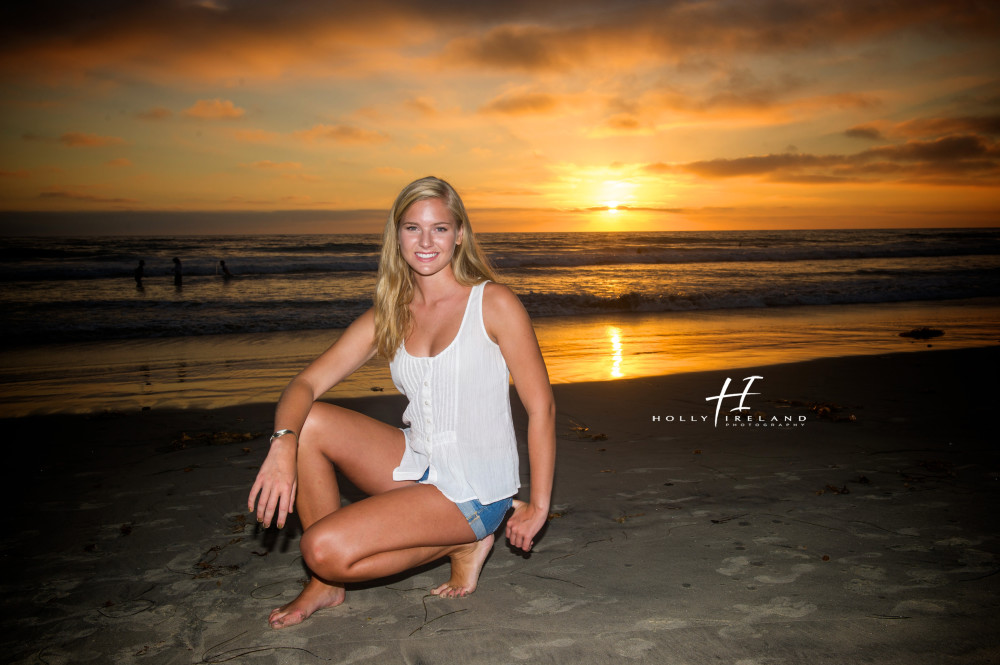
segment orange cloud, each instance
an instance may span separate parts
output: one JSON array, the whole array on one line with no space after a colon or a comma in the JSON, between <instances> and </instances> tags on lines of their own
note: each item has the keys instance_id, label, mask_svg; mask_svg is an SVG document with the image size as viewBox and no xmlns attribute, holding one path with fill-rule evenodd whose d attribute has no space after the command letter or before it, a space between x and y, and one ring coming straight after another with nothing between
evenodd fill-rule
<instances>
[{"instance_id":1,"label":"orange cloud","mask_svg":"<svg viewBox=\"0 0 1000 665\"><path fill-rule=\"evenodd\" d=\"M242 117L245 113L244 109L236 107L231 100L222 100L217 98L210 100L199 100L191 107L185 110L184 114L189 117L204 119L234 119Z\"/></svg>"},{"instance_id":2,"label":"orange cloud","mask_svg":"<svg viewBox=\"0 0 1000 665\"><path fill-rule=\"evenodd\" d=\"M986 116L940 117L915 119L899 124L893 129L893 133L908 136L925 137L964 132L1000 135L1000 115L988 115Z\"/></svg>"},{"instance_id":3,"label":"orange cloud","mask_svg":"<svg viewBox=\"0 0 1000 665\"><path fill-rule=\"evenodd\" d=\"M344 124L332 125L318 124L308 130L296 131L293 135L305 141L312 142L319 140L327 140L339 143L368 144L373 144L387 141L389 137L382 133Z\"/></svg>"},{"instance_id":4,"label":"orange cloud","mask_svg":"<svg viewBox=\"0 0 1000 665\"><path fill-rule=\"evenodd\" d=\"M737 177L760 177L770 181L801 184L825 184L851 182L906 182L933 185L978 185L995 186L1000 184L1000 143L976 135L953 135L929 141L909 141L904 144L881 146L850 155L819 155L788 153L700 161L679 165L679 169L708 179L723 179ZM668 167L661 164L650 164L643 169L653 173L666 172Z\"/></svg>"},{"instance_id":5,"label":"orange cloud","mask_svg":"<svg viewBox=\"0 0 1000 665\"><path fill-rule=\"evenodd\" d=\"M112 145L119 145L125 143L124 139L118 137L102 136L93 133L67 132L60 136L59 141L69 147L102 147Z\"/></svg>"},{"instance_id":6,"label":"orange cloud","mask_svg":"<svg viewBox=\"0 0 1000 665\"><path fill-rule=\"evenodd\" d=\"M105 163L109 166L120 167L125 167L132 166L133 164L130 159L124 158L115 158Z\"/></svg>"},{"instance_id":7,"label":"orange cloud","mask_svg":"<svg viewBox=\"0 0 1000 665\"><path fill-rule=\"evenodd\" d=\"M434 116L438 114L438 111L431 99L427 97L417 97L408 99L404 102L404 106L411 110L426 116Z\"/></svg>"},{"instance_id":8,"label":"orange cloud","mask_svg":"<svg viewBox=\"0 0 1000 665\"><path fill-rule=\"evenodd\" d=\"M30 177L30 172L25 169L20 169L15 171L0 170L0 177L7 178L14 178L21 179Z\"/></svg>"},{"instance_id":9,"label":"orange cloud","mask_svg":"<svg viewBox=\"0 0 1000 665\"><path fill-rule=\"evenodd\" d=\"M479 109L481 113L493 113L509 115L520 115L546 113L556 110L561 103L557 96L542 92L515 92L504 94L488 102Z\"/></svg>"}]
</instances>

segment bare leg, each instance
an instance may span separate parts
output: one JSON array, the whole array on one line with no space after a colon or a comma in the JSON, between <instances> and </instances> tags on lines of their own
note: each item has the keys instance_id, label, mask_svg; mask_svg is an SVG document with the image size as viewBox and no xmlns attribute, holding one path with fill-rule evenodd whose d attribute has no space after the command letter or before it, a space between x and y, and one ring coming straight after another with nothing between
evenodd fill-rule
<instances>
[{"instance_id":1,"label":"bare leg","mask_svg":"<svg viewBox=\"0 0 1000 665\"><path fill-rule=\"evenodd\" d=\"M474 544L475 534L457 506L432 485L410 484L347 506L315 523L303 536L301 545L304 558L312 571L322 579L346 582L362 581L388 576L435 560L444 556L453 556Z\"/></svg>"},{"instance_id":2,"label":"bare leg","mask_svg":"<svg viewBox=\"0 0 1000 665\"><path fill-rule=\"evenodd\" d=\"M392 481L392 471L401 459L404 447L403 435L398 429L352 411L322 403L315 403L299 438L297 458L298 486L296 505L303 528L308 530L314 523L340 509L341 499L334 469L339 467L363 491L375 495L405 484ZM302 622L318 609L340 605L345 599L343 583L330 583L313 574L306 587L296 599L270 612L269 623L273 628L282 628Z\"/></svg>"}]
</instances>

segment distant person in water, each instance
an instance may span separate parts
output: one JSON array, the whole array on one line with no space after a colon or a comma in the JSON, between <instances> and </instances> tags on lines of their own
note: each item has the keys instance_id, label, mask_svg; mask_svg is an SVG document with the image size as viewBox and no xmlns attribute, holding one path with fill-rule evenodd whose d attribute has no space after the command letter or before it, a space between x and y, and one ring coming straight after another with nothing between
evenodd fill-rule
<instances>
[{"instance_id":1,"label":"distant person in water","mask_svg":"<svg viewBox=\"0 0 1000 665\"><path fill-rule=\"evenodd\" d=\"M137 289L143 289L144 267L144 260L139 260L138 264L134 270L133 273Z\"/></svg>"},{"instance_id":2,"label":"distant person in water","mask_svg":"<svg viewBox=\"0 0 1000 665\"><path fill-rule=\"evenodd\" d=\"M232 275L228 269L225 260L219 260L219 268L217 272L221 273L224 280L228 280L232 278Z\"/></svg>"},{"instance_id":3,"label":"distant person in water","mask_svg":"<svg viewBox=\"0 0 1000 665\"><path fill-rule=\"evenodd\" d=\"M461 199L450 185L436 178L424 178L404 187L391 208L384 233L373 307L357 318L328 350L295 377L284 391L277 406L269 451L251 489L248 505L265 527L282 526L295 507L304 529L300 545L311 579L295 600L270 612L269 624L276 629L300 623L317 610L344 603L345 585L393 575L447 556L451 563L451 578L430 592L448 598L473 593L496 532L508 512L506 535L511 545L528 552L549 515L555 456L555 406L545 366L527 313L511 289L491 281L496 278L475 238ZM400 429L357 412L316 400L377 354L388 359L394 383L409 400ZM509 400L509 376L528 414L527 439L531 483L528 503L512 499L520 486L517 447ZM342 507L336 473L341 473L370 497Z\"/></svg>"},{"instance_id":4,"label":"distant person in water","mask_svg":"<svg viewBox=\"0 0 1000 665\"><path fill-rule=\"evenodd\" d=\"M174 256L173 261L173 265L174 285L178 287L182 286L182 267L180 259Z\"/></svg>"}]
</instances>

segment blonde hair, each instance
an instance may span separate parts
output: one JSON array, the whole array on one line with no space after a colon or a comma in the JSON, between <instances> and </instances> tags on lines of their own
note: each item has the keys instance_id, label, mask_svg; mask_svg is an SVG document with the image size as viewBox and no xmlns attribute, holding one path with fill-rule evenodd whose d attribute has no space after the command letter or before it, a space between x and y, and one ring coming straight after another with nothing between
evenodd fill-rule
<instances>
[{"instance_id":1,"label":"blonde hair","mask_svg":"<svg viewBox=\"0 0 1000 665\"><path fill-rule=\"evenodd\" d=\"M457 225L456 232L462 230L462 241L456 248L450 265L456 280L462 285L471 286L487 280L495 281L497 276L475 238L468 216L460 197L450 184L435 177L425 177L410 183L399 194L390 210L384 231L374 299L375 343L379 356L391 360L410 330L411 314L408 306L413 296L414 281L411 269L402 256L398 240L398 230L402 219L409 207L418 201L438 198L448 209Z\"/></svg>"}]
</instances>

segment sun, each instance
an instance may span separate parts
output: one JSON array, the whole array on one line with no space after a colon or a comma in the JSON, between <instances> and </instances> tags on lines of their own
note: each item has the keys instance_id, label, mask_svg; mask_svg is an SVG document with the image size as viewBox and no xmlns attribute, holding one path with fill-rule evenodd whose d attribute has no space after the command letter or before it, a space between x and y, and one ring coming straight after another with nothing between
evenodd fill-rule
<instances>
[{"instance_id":1,"label":"sun","mask_svg":"<svg viewBox=\"0 0 1000 665\"><path fill-rule=\"evenodd\" d=\"M614 215L619 212L619 208L620 202L616 200L617 201L609 201L605 202L605 205L609 214Z\"/></svg>"}]
</instances>

